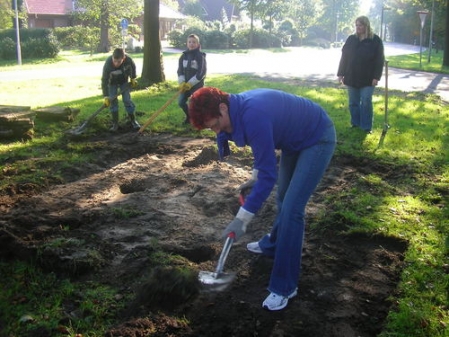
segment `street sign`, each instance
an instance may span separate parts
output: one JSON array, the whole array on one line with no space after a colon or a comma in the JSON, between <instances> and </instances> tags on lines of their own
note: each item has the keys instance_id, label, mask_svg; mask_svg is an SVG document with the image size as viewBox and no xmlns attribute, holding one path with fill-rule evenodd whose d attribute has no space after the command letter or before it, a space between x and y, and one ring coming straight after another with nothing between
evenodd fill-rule
<instances>
[{"instance_id":1,"label":"street sign","mask_svg":"<svg viewBox=\"0 0 449 337\"><path fill-rule=\"evenodd\" d=\"M121 20L121 26L123 30L126 30L128 27L128 20L124 18Z\"/></svg>"}]
</instances>

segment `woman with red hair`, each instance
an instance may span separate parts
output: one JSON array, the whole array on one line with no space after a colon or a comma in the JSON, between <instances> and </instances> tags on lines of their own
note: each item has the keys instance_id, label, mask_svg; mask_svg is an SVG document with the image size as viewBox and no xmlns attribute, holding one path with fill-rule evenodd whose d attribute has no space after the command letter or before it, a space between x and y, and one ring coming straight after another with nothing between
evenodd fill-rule
<instances>
[{"instance_id":1,"label":"woman with red hair","mask_svg":"<svg viewBox=\"0 0 449 337\"><path fill-rule=\"evenodd\" d=\"M204 87L195 92L191 97L189 104L189 115L191 123L197 129L210 128L221 138L233 141L239 147L250 146L254 155L253 177L240 188L252 187L234 219L223 232L223 238L233 233L237 241L246 231L247 226L269 195L277 182L277 214L271 232L256 242L249 243L247 247L250 252L273 257L274 261L268 289L270 293L261 306L269 310L280 310L286 307L289 299L297 295L297 288L301 267L302 248L305 229L305 206L325 172L332 157L336 143L336 135L333 123L325 111L317 104L305 98L281 91L269 89L257 89L235 94L230 94L213 87ZM278 171L275 150L281 150L281 157Z\"/></svg>"}]
</instances>

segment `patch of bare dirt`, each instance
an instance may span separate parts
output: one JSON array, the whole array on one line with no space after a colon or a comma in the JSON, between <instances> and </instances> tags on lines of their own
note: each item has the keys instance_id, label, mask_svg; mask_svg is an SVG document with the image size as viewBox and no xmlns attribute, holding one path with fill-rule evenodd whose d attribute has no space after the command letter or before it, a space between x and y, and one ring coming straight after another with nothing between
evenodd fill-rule
<instances>
[{"instance_id":1,"label":"patch of bare dirt","mask_svg":"<svg viewBox=\"0 0 449 337\"><path fill-rule=\"evenodd\" d=\"M38 252L43 267L81 281L93 280L118 286L123 292L132 291L137 296L117 318L115 325L105 332L105 336L260 336L333 336L337 337L374 336L381 332L386 316L392 305L390 299L395 293L406 243L390 237L336 234L329 222L327 231L308 231L298 297L292 300L286 310L279 312L267 312L260 307L266 295L272 260L248 253L246 243L256 240L269 231L275 215L274 192L251 224L246 236L233 245L224 270L236 272L236 280L225 291L218 293L202 292L195 282L199 270L214 271L223 243L220 238L223 229L239 209L237 186L250 177L251 161L235 155L225 162L218 162L213 140L186 138L152 134L139 137L123 134L92 138L92 147L96 154L95 161L85 166L65 170L66 181L43 190L29 186L12 186L10 193L2 196L0 202L3 215L0 221L0 258L5 259L33 259ZM361 170L370 171L369 164L336 157L308 207L308 223L313 224L314 215L323 209L324 195L349 187L359 177ZM192 274L179 274L178 268L158 270L150 256L157 249L180 256L177 263L191 270Z\"/></svg>"}]
</instances>

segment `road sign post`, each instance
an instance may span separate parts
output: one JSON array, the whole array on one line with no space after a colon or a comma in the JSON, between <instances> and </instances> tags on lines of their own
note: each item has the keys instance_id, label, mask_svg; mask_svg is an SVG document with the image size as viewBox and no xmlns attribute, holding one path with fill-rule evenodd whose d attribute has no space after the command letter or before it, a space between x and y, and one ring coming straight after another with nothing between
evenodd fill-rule
<instances>
[{"instance_id":1,"label":"road sign post","mask_svg":"<svg viewBox=\"0 0 449 337\"><path fill-rule=\"evenodd\" d=\"M120 23L122 30L121 29L122 37L122 48L125 49L125 39L127 35L128 24L128 20L125 18L123 18Z\"/></svg>"}]
</instances>

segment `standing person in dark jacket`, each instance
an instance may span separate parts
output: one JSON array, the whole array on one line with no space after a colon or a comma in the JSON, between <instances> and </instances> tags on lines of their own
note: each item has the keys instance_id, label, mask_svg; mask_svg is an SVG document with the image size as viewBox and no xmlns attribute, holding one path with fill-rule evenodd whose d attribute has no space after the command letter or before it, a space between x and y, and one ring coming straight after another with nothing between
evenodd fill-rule
<instances>
[{"instance_id":1,"label":"standing person in dark jacket","mask_svg":"<svg viewBox=\"0 0 449 337\"><path fill-rule=\"evenodd\" d=\"M198 89L204 86L204 81L206 76L207 68L206 60L205 58L206 54L201 51L200 41L198 36L194 34L189 34L187 41L187 49L182 54L179 59L178 70L177 69L179 88L181 93L177 102L184 112L186 116L184 123L189 125L189 119L187 101L190 96Z\"/></svg>"},{"instance_id":2,"label":"standing person in dark jacket","mask_svg":"<svg viewBox=\"0 0 449 337\"><path fill-rule=\"evenodd\" d=\"M277 90L269 89L256 89L236 94L229 94L212 87L204 87L195 92L190 99L189 112L191 123L197 129L209 128L218 135L223 136L232 141L239 147L250 146L254 157L254 161L252 178L241 186L241 190L252 188L235 217L223 232L223 238L234 232L236 241L244 234L249 223L268 197L277 182L277 214L270 233L262 237L259 241L248 243L246 248L251 252L273 257L274 261L268 288L270 293L261 306L271 311L280 310L286 307L290 299L297 295L297 289L301 268L301 259L305 228L305 209L308 201L325 172L332 157L336 144L336 136L334 124L323 108L308 99ZM279 166L275 150L281 150Z\"/></svg>"},{"instance_id":3,"label":"standing person in dark jacket","mask_svg":"<svg viewBox=\"0 0 449 337\"><path fill-rule=\"evenodd\" d=\"M372 133L373 119L373 110L372 97L375 87L381 78L384 62L384 49L382 41L379 37L372 32L368 17L361 16L356 19L356 30L355 34L349 36L343 47L337 75L340 82L348 86L349 106L352 127L359 127L368 133Z\"/></svg>"},{"instance_id":4,"label":"standing person in dark jacket","mask_svg":"<svg viewBox=\"0 0 449 337\"><path fill-rule=\"evenodd\" d=\"M111 131L118 131L119 112L118 99L116 98L111 100L111 98L116 97L119 89L120 89L121 94L124 105L133 129L140 129L140 126L135 117L135 106L131 99L130 90L128 86L128 80L130 77L130 84L131 88L137 88L136 73L136 66L132 58L127 55L121 47L114 50L112 55L108 57L104 64L102 78L102 90L104 98L104 103L108 108L109 106L112 117L112 124Z\"/></svg>"}]
</instances>

